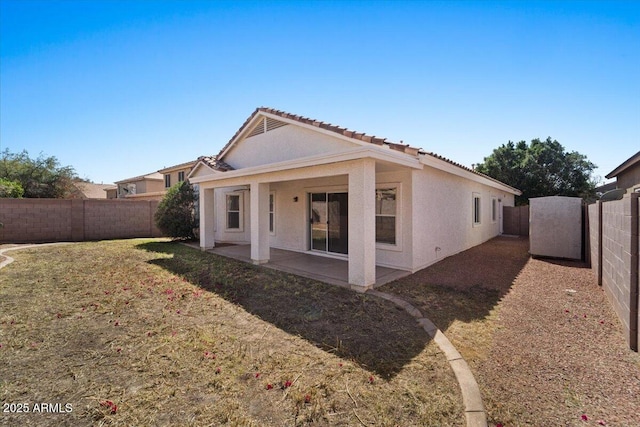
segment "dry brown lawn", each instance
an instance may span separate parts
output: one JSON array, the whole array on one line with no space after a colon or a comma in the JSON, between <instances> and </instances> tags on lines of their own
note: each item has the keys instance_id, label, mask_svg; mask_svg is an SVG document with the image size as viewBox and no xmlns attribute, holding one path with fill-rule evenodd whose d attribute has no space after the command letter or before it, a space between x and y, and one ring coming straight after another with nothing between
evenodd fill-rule
<instances>
[{"instance_id":1,"label":"dry brown lawn","mask_svg":"<svg viewBox=\"0 0 640 427\"><path fill-rule=\"evenodd\" d=\"M0 416L1 425L125 425L231 425L246 426L283 425L401 425L465 425L458 384L442 353L412 317L389 302L336 287L215 256L174 243L155 240L126 240L54 246L11 252L16 261L0 271L0 400L4 409ZM19 407L30 413L14 413Z\"/></svg>"}]
</instances>

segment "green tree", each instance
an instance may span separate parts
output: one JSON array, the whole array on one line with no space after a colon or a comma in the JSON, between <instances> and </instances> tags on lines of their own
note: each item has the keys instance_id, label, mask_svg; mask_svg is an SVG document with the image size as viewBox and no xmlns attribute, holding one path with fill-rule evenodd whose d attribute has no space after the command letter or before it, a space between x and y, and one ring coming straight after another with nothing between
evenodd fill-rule
<instances>
[{"instance_id":1,"label":"green tree","mask_svg":"<svg viewBox=\"0 0 640 427\"><path fill-rule=\"evenodd\" d=\"M0 198L20 198L24 195L24 190L19 182L9 180L4 178L0 178Z\"/></svg>"},{"instance_id":2,"label":"green tree","mask_svg":"<svg viewBox=\"0 0 640 427\"><path fill-rule=\"evenodd\" d=\"M194 205L195 199L193 188L188 182L184 181L171 187L159 205L154 217L157 226L165 235L175 238L192 239L195 237L193 231L196 226Z\"/></svg>"},{"instance_id":3,"label":"green tree","mask_svg":"<svg viewBox=\"0 0 640 427\"><path fill-rule=\"evenodd\" d=\"M545 140L533 139L529 145L524 140L517 143L510 141L496 149L477 166L476 170L521 190L524 194L516 197L516 205L528 204L529 198L555 195L579 197L590 199L595 196L595 188L597 181L592 175L595 165L587 160L586 156L575 151L569 152L557 141L549 137Z\"/></svg>"},{"instance_id":4,"label":"green tree","mask_svg":"<svg viewBox=\"0 0 640 427\"><path fill-rule=\"evenodd\" d=\"M12 153L6 148L0 155L0 179L19 183L23 189L25 198L64 198L70 193L73 187L73 180L78 178L72 166L61 166L57 158L53 156L47 157L41 154L35 159L30 158L26 150L19 153Z\"/></svg>"}]
</instances>

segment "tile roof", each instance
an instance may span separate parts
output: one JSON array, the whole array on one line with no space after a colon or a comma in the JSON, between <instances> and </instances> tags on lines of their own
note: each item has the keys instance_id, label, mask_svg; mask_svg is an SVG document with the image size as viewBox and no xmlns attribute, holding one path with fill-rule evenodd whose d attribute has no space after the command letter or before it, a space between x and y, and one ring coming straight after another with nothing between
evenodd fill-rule
<instances>
[{"instance_id":1,"label":"tile roof","mask_svg":"<svg viewBox=\"0 0 640 427\"><path fill-rule=\"evenodd\" d=\"M179 169L184 169L189 168L194 166L197 161L197 160L198 159L179 164L163 168L157 171L160 173L163 173Z\"/></svg>"},{"instance_id":2,"label":"tile roof","mask_svg":"<svg viewBox=\"0 0 640 427\"><path fill-rule=\"evenodd\" d=\"M256 115L262 112L288 119L334 132L347 137L381 146L385 145L394 150L414 156L422 155L429 156L448 163L454 166L514 189L514 188L498 180L476 171L473 169L451 160L435 153L426 151L421 148L413 147L407 144L401 144L388 141L384 138L368 135L364 133L350 130L346 128L298 115L293 114L267 107L258 107L246 120L225 146L222 148L218 157L227 150L236 139L246 128ZM228 168L225 170L233 170L231 166L225 164ZM218 160L216 161L219 163L225 163Z\"/></svg>"},{"instance_id":3,"label":"tile roof","mask_svg":"<svg viewBox=\"0 0 640 427\"><path fill-rule=\"evenodd\" d=\"M98 199L106 199L107 195L105 190L110 189L117 189L117 186L110 184L98 184L86 182L74 182L73 185L76 188L83 198Z\"/></svg>"},{"instance_id":4,"label":"tile roof","mask_svg":"<svg viewBox=\"0 0 640 427\"><path fill-rule=\"evenodd\" d=\"M201 156L196 160L203 163L211 168L215 170L222 171L227 171L235 169L226 163L220 160L218 160L216 156Z\"/></svg>"},{"instance_id":5,"label":"tile roof","mask_svg":"<svg viewBox=\"0 0 640 427\"><path fill-rule=\"evenodd\" d=\"M129 183L132 182L146 180L163 180L163 175L157 172L152 172L152 173L141 175L134 177L117 181L114 183L117 184Z\"/></svg>"},{"instance_id":6,"label":"tile roof","mask_svg":"<svg viewBox=\"0 0 640 427\"><path fill-rule=\"evenodd\" d=\"M392 149L412 155L417 155L420 149L408 145L389 142L386 138L382 138L355 131L328 123L302 116L293 114L267 107L259 107L249 116L238 130L220 152L221 153L225 152L235 140L246 128L256 115L262 112L271 114L283 118L288 119L330 131L354 139L378 145L387 145Z\"/></svg>"}]
</instances>

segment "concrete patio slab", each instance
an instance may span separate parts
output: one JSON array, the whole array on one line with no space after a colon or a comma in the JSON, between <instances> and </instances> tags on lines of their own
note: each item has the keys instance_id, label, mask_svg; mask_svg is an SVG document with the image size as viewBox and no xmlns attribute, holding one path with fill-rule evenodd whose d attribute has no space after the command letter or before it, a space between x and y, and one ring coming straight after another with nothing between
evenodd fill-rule
<instances>
[{"instance_id":1,"label":"concrete patio slab","mask_svg":"<svg viewBox=\"0 0 640 427\"><path fill-rule=\"evenodd\" d=\"M314 254L297 252L279 249L271 248L269 262L261 266L293 274L327 283L344 287L351 288L348 282L348 261L344 259L333 258ZM246 262L251 262L251 246L247 244L241 245L226 245L208 250L208 252ZM408 271L376 266L376 280L375 287L380 286L410 274Z\"/></svg>"}]
</instances>

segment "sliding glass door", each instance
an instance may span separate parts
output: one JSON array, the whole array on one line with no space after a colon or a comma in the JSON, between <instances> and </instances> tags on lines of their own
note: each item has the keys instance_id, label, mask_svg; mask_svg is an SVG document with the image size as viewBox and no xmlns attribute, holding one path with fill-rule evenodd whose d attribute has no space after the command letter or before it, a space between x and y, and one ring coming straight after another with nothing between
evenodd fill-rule
<instances>
[{"instance_id":1,"label":"sliding glass door","mask_svg":"<svg viewBox=\"0 0 640 427\"><path fill-rule=\"evenodd\" d=\"M309 195L310 213L310 223L311 249L319 251L346 254L348 253L348 193L312 193Z\"/></svg>"}]
</instances>

